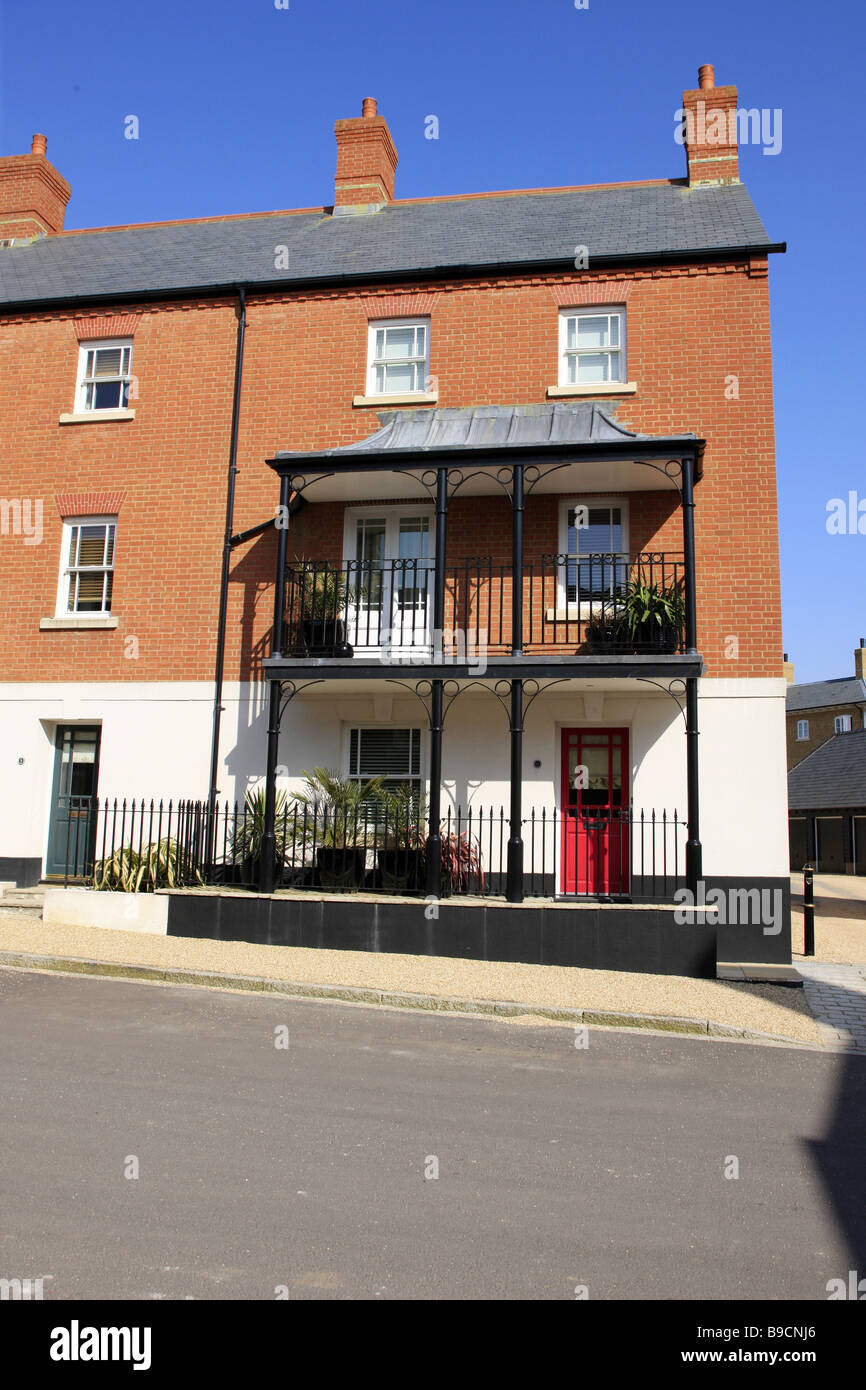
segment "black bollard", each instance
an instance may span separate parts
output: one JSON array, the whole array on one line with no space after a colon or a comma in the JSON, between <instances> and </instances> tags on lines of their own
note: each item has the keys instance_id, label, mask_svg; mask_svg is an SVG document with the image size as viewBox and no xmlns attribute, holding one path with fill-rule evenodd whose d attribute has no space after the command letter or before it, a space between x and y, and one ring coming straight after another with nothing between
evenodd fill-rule
<instances>
[{"instance_id":1,"label":"black bollard","mask_svg":"<svg viewBox=\"0 0 866 1390\"><path fill-rule=\"evenodd\" d=\"M814 957L815 949L813 868L807 864L804 868L804 955L808 957Z\"/></svg>"}]
</instances>

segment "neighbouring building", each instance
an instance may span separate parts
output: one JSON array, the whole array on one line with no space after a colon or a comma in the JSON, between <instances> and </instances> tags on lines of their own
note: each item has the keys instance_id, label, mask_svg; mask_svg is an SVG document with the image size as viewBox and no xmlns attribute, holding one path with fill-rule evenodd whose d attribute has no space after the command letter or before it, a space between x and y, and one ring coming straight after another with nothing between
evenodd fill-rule
<instances>
[{"instance_id":1,"label":"neighbouring building","mask_svg":"<svg viewBox=\"0 0 866 1390\"><path fill-rule=\"evenodd\" d=\"M716 960L790 960L785 742L768 275L771 241L738 175L734 86L716 87L709 65L682 98L684 111L722 110L725 122L689 121L685 176L633 183L399 200L395 195L396 146L374 100L336 126L337 172L326 207L64 232L68 187L36 135L31 154L0 159L0 412L3 424L2 799L0 877L85 876L129 836L178 843L204 879L258 887L268 898L219 900L223 935L398 949L712 974ZM672 894L704 885L778 891L786 905L780 925L679 923ZM351 832L293 799L314 766L330 768L355 790L378 777L402 812L356 803ZM230 809L259 788L262 840L254 843ZM170 930L202 926L186 897ZM132 817L131 799L157 804L157 821ZM350 911L331 889L366 890Z\"/></svg>"},{"instance_id":2,"label":"neighbouring building","mask_svg":"<svg viewBox=\"0 0 866 1390\"><path fill-rule=\"evenodd\" d=\"M791 869L798 871L809 865L823 873L866 874L866 729L858 728L849 732L832 735L791 769L788 779Z\"/></svg>"},{"instance_id":3,"label":"neighbouring building","mask_svg":"<svg viewBox=\"0 0 866 1390\"><path fill-rule=\"evenodd\" d=\"M854 675L824 681L795 684L793 666L788 667L787 722L790 857L792 870L800 870L806 863L823 872L866 874L866 647L864 638L854 652Z\"/></svg>"},{"instance_id":4,"label":"neighbouring building","mask_svg":"<svg viewBox=\"0 0 866 1390\"><path fill-rule=\"evenodd\" d=\"M852 732L866 727L866 672L863 667L866 656L866 639L860 639L860 646L854 650L854 675L822 681L798 684L794 682L793 664L789 664L789 684L786 697L787 750L789 771L836 734Z\"/></svg>"}]
</instances>

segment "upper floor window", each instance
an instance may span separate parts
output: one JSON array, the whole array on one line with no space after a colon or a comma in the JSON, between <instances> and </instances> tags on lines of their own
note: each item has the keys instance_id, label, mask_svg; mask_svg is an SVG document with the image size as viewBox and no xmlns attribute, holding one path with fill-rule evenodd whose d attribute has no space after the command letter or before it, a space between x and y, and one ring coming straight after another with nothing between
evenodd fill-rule
<instances>
[{"instance_id":1,"label":"upper floor window","mask_svg":"<svg viewBox=\"0 0 866 1390\"><path fill-rule=\"evenodd\" d=\"M85 343L80 346L76 410L81 413L104 410L127 409L130 386L132 339Z\"/></svg>"},{"instance_id":2,"label":"upper floor window","mask_svg":"<svg viewBox=\"0 0 866 1390\"><path fill-rule=\"evenodd\" d=\"M57 609L57 617L73 614L108 614L111 610L115 548L116 517L95 517L91 518L72 518L64 521L62 564Z\"/></svg>"},{"instance_id":3,"label":"upper floor window","mask_svg":"<svg viewBox=\"0 0 866 1390\"><path fill-rule=\"evenodd\" d=\"M426 391L429 375L429 320L391 320L386 322L371 322L369 326L367 395L399 395Z\"/></svg>"},{"instance_id":4,"label":"upper floor window","mask_svg":"<svg viewBox=\"0 0 866 1390\"><path fill-rule=\"evenodd\" d=\"M626 381L625 346L625 308L565 310L560 312L560 386L601 384Z\"/></svg>"},{"instance_id":5,"label":"upper floor window","mask_svg":"<svg viewBox=\"0 0 866 1390\"><path fill-rule=\"evenodd\" d=\"M807 719L797 720L797 741L808 741L809 737L809 722Z\"/></svg>"},{"instance_id":6,"label":"upper floor window","mask_svg":"<svg viewBox=\"0 0 866 1390\"><path fill-rule=\"evenodd\" d=\"M570 604L581 599L613 594L626 584L628 576L628 526L625 502L610 501L588 498L585 502L563 504L560 522L560 547L567 558L565 570L566 601Z\"/></svg>"},{"instance_id":7,"label":"upper floor window","mask_svg":"<svg viewBox=\"0 0 866 1390\"><path fill-rule=\"evenodd\" d=\"M834 733L840 733L852 731L852 714L843 714L834 717Z\"/></svg>"}]
</instances>

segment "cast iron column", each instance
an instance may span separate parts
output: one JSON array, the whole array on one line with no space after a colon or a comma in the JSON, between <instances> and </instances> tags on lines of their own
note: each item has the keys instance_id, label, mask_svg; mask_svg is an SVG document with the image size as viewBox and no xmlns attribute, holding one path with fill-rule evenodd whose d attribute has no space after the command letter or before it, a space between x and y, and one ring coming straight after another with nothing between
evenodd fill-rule
<instances>
[{"instance_id":1,"label":"cast iron column","mask_svg":"<svg viewBox=\"0 0 866 1390\"><path fill-rule=\"evenodd\" d=\"M431 682L430 751L430 786L426 876L426 896L439 899L441 887L441 798L443 707L443 683L440 677ZM437 648L444 641L445 597L445 560L448 469L440 466L437 470L436 499L433 616L434 660Z\"/></svg>"},{"instance_id":2,"label":"cast iron column","mask_svg":"<svg viewBox=\"0 0 866 1390\"><path fill-rule=\"evenodd\" d=\"M686 847L686 884L692 893L697 894L697 885L702 876L702 850L699 825L698 680L695 676L686 679L687 796L688 841ZM697 656L695 539L694 530L693 458L685 458L681 461L685 584L685 633L687 655Z\"/></svg>"},{"instance_id":3,"label":"cast iron column","mask_svg":"<svg viewBox=\"0 0 866 1390\"><path fill-rule=\"evenodd\" d=\"M278 762L280 721L281 685L279 680L270 680L267 758L265 793L264 826L259 874L259 890L263 893L273 893L276 881L276 847L275 824L276 802L276 770ZM277 552L271 657L282 657L284 617L285 577L288 537L288 528L285 524L277 527ZM289 477L283 474L280 485L280 519L286 522L291 490Z\"/></svg>"},{"instance_id":4,"label":"cast iron column","mask_svg":"<svg viewBox=\"0 0 866 1390\"><path fill-rule=\"evenodd\" d=\"M523 680L511 679L510 748L510 834L507 849L506 898L510 903L523 902L522 778L523 714ZM512 658L520 659L523 654L523 607L524 585L523 562L524 486L524 464L516 463L513 468L512 507Z\"/></svg>"}]
</instances>

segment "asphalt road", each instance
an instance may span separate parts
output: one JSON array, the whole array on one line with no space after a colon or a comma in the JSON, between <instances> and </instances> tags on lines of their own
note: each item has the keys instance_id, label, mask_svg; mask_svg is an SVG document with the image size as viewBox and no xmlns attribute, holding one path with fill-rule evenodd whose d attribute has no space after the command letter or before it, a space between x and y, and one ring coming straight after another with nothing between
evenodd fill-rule
<instances>
[{"instance_id":1,"label":"asphalt road","mask_svg":"<svg viewBox=\"0 0 866 1390\"><path fill-rule=\"evenodd\" d=\"M826 1299L826 1281L866 1267L864 1216L866 1060L784 1048L592 1030L587 1049L575 1048L575 1030L131 983L0 971L0 1278L45 1278L45 1298L273 1299L282 1285L291 1299L485 1298L572 1299L581 1284L592 1299ZM277 1048L275 1029L288 1028L288 1048ZM732 1156L739 1162L739 1178L723 1175Z\"/></svg>"}]
</instances>

